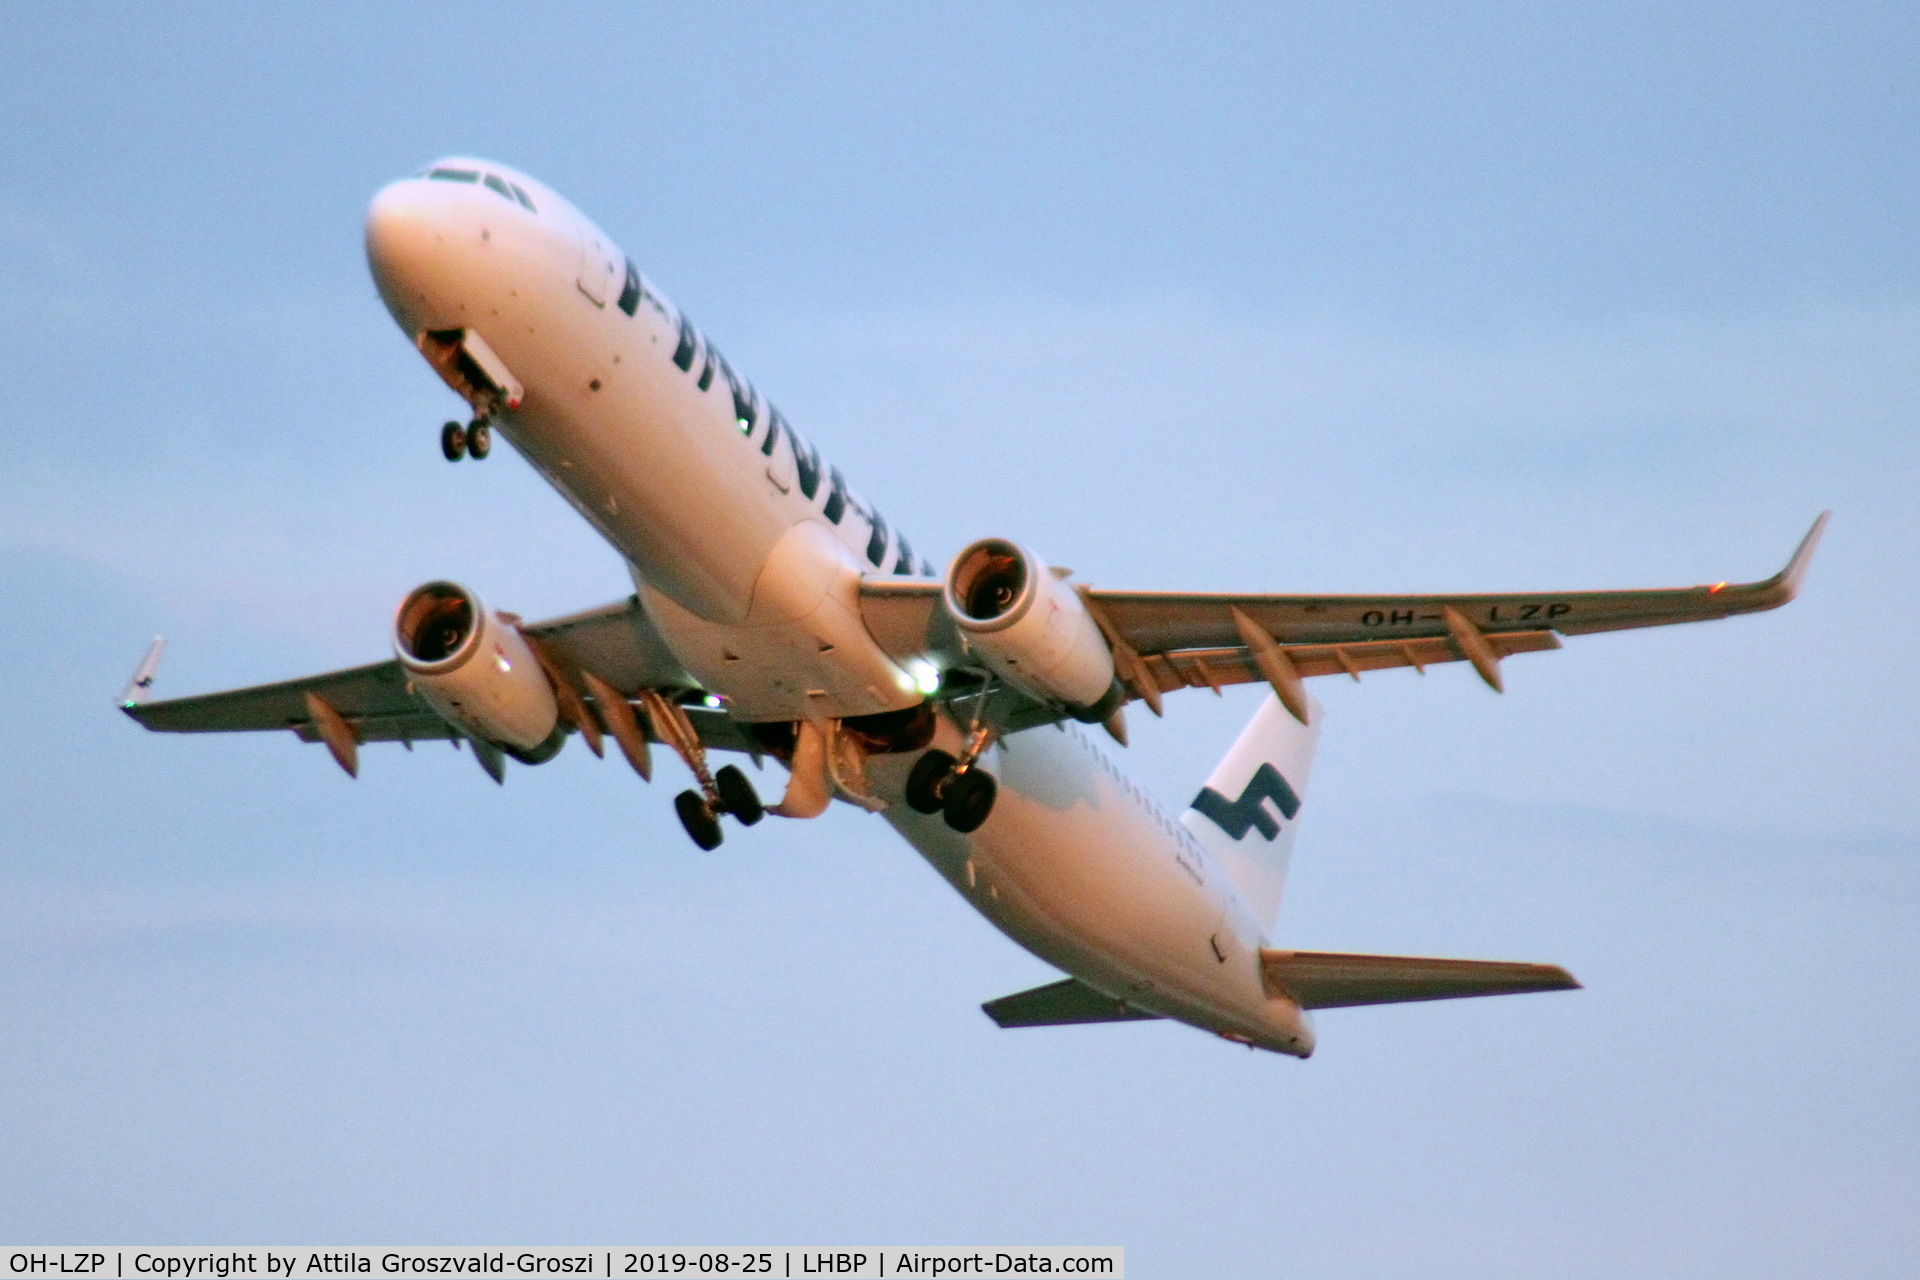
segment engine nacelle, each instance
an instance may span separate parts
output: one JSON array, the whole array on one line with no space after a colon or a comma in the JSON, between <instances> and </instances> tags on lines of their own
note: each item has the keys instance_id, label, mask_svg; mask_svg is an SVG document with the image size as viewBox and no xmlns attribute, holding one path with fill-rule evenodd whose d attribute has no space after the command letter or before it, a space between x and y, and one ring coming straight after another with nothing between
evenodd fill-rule
<instances>
[{"instance_id":1,"label":"engine nacelle","mask_svg":"<svg viewBox=\"0 0 1920 1280\"><path fill-rule=\"evenodd\" d=\"M401 602L394 623L394 646L400 664L410 675L414 689L445 719L466 734L497 747L524 763L537 764L553 758L565 741L554 689L519 629L458 584L436 580L414 590Z\"/></svg>"},{"instance_id":2,"label":"engine nacelle","mask_svg":"<svg viewBox=\"0 0 1920 1280\"><path fill-rule=\"evenodd\" d=\"M1116 679L1112 651L1078 594L1034 554L1004 539L982 539L962 550L947 571L944 604L955 625L997 676L1031 696L1063 704L1075 718L1091 724L1103 721L1124 701L1124 694Z\"/></svg>"}]
</instances>

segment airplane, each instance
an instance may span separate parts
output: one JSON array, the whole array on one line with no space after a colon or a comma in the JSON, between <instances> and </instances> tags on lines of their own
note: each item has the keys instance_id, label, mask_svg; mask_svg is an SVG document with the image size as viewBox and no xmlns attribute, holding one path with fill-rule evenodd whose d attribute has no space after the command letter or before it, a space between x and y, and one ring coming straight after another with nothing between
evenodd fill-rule
<instances>
[{"instance_id":1,"label":"airplane","mask_svg":"<svg viewBox=\"0 0 1920 1280\"><path fill-rule=\"evenodd\" d=\"M387 661L261 686L162 701L149 700L163 643L155 640L122 697L122 708L149 731L293 731L356 777L364 744L445 740L468 749L497 784L511 762L540 765L576 733L597 756L611 743L649 781L654 744L672 750L694 778L673 805L696 846L719 847L723 822L816 818L835 800L881 815L980 915L1066 977L981 1006L1001 1028L1172 1019L1246 1046L1307 1058L1316 1009L1577 988L1559 965L1298 951L1272 941L1322 713L1307 680L1462 661L1498 692L1505 658L1560 647L1563 636L1719 618L1778 607L1794 598L1829 516L1822 513L1782 571L1762 581L1655 590L1435 595L1206 594L1095 589L1005 537L975 540L939 571L599 228L555 190L504 164L455 155L383 187L369 205L364 236L372 278L396 324L472 414L440 430L447 460L486 459L498 431L627 562L633 592L601 607L530 624L451 580L424 583L399 603ZM1089 730L1126 745L1125 707L1140 701L1157 717L1172 693L1260 681L1270 692L1189 806L1175 816L1124 775ZM767 806L739 764L713 765L714 753L774 758L789 774L780 800Z\"/></svg>"}]
</instances>

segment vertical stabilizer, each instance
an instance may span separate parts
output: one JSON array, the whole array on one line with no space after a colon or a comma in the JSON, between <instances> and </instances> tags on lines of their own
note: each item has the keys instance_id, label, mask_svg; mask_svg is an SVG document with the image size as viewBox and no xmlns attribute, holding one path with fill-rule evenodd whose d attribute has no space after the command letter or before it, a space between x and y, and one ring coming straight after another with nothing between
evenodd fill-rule
<instances>
[{"instance_id":1,"label":"vertical stabilizer","mask_svg":"<svg viewBox=\"0 0 1920 1280\"><path fill-rule=\"evenodd\" d=\"M1270 693L1180 819L1184 827L1221 867L1264 928L1270 930L1278 912L1322 716L1319 702L1308 698L1309 720L1303 725Z\"/></svg>"}]
</instances>

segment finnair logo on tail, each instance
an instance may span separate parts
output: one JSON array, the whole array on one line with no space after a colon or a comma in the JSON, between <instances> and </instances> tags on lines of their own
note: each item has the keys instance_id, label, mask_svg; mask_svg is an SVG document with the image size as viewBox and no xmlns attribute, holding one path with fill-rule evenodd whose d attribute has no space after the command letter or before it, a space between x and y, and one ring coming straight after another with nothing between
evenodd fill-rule
<instances>
[{"instance_id":1,"label":"finnair logo on tail","mask_svg":"<svg viewBox=\"0 0 1920 1280\"><path fill-rule=\"evenodd\" d=\"M1231 801L1211 788L1203 788L1192 804L1192 808L1212 821L1234 840L1242 840L1251 828L1258 828L1264 838L1271 842L1279 833L1279 824L1264 806L1264 801L1271 800L1285 819L1292 819L1299 810L1301 802L1291 786L1271 763L1263 763L1238 798Z\"/></svg>"}]
</instances>

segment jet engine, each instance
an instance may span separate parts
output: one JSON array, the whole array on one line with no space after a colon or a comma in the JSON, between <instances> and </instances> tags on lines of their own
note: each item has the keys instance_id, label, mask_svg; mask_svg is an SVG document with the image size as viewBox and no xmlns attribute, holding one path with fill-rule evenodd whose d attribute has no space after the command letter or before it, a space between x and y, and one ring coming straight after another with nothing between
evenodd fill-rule
<instances>
[{"instance_id":1,"label":"jet engine","mask_svg":"<svg viewBox=\"0 0 1920 1280\"><path fill-rule=\"evenodd\" d=\"M1033 553L1004 539L982 539L962 550L949 567L944 594L945 607L964 637L997 676L1033 697L1062 704L1077 719L1090 724L1105 721L1125 699L1116 677L1112 651L1078 594Z\"/></svg>"},{"instance_id":2,"label":"jet engine","mask_svg":"<svg viewBox=\"0 0 1920 1280\"><path fill-rule=\"evenodd\" d=\"M394 649L416 692L455 728L530 765L551 759L565 742L555 691L541 665L516 626L458 584L436 580L413 590L400 604L394 623Z\"/></svg>"}]
</instances>

